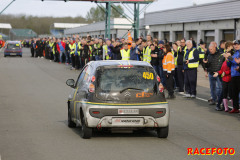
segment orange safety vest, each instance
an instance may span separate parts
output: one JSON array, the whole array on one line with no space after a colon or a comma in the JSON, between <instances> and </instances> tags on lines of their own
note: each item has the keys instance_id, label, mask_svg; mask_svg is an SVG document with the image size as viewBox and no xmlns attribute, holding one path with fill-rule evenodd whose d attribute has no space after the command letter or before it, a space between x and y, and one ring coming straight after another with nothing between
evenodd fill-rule
<instances>
[{"instance_id":1,"label":"orange safety vest","mask_svg":"<svg viewBox=\"0 0 240 160\"><path fill-rule=\"evenodd\" d=\"M132 33L128 32L128 42L131 43L131 45L128 45L128 49L131 49L132 45L132 40L131 34Z\"/></svg>"},{"instance_id":2,"label":"orange safety vest","mask_svg":"<svg viewBox=\"0 0 240 160\"><path fill-rule=\"evenodd\" d=\"M168 72L166 73L170 73L175 70L174 57L172 53L170 52L168 53L166 54L168 55L165 55L162 62L163 64L163 71Z\"/></svg>"}]
</instances>

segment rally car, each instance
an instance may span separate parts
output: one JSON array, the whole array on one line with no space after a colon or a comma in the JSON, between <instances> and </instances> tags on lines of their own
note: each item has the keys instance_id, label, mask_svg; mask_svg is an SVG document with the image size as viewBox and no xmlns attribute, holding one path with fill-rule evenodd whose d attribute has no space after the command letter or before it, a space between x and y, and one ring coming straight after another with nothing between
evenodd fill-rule
<instances>
[{"instance_id":1,"label":"rally car","mask_svg":"<svg viewBox=\"0 0 240 160\"><path fill-rule=\"evenodd\" d=\"M22 57L22 49L21 42L19 41L8 41L5 46L4 55L4 57L9 56L18 56Z\"/></svg>"},{"instance_id":2,"label":"rally car","mask_svg":"<svg viewBox=\"0 0 240 160\"><path fill-rule=\"evenodd\" d=\"M168 104L166 101L160 79L155 72L151 65L145 62L133 61L91 61L82 70L76 82L72 79L67 80L66 84L73 88L68 98L67 105L68 103L68 125L70 128L78 126L81 126L81 131L80 133L82 138L91 138L93 130L101 129L113 131L119 129L128 131L132 131L140 129L148 129L157 131L157 136L160 138L167 138L169 125L169 111Z\"/></svg>"}]
</instances>

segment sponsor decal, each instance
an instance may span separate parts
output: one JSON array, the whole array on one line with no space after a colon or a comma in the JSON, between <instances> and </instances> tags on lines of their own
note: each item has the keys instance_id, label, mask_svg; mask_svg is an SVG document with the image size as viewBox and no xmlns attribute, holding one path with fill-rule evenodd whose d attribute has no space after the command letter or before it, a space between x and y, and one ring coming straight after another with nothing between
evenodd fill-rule
<instances>
[{"instance_id":1,"label":"sponsor decal","mask_svg":"<svg viewBox=\"0 0 240 160\"><path fill-rule=\"evenodd\" d=\"M136 96L136 98L147 98L153 96L153 93L152 93L140 92L142 93L137 93Z\"/></svg>"},{"instance_id":2,"label":"sponsor decal","mask_svg":"<svg viewBox=\"0 0 240 160\"><path fill-rule=\"evenodd\" d=\"M233 148L194 148L196 149L192 148L187 148L188 155L235 155L235 149Z\"/></svg>"}]
</instances>

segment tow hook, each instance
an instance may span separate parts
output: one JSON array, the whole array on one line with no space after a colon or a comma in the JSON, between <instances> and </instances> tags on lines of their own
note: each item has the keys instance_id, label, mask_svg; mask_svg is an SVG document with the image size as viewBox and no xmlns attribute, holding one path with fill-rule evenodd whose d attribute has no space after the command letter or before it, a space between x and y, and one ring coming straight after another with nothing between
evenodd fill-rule
<instances>
[{"instance_id":1,"label":"tow hook","mask_svg":"<svg viewBox=\"0 0 240 160\"><path fill-rule=\"evenodd\" d=\"M152 118L149 118L150 121L151 119L154 123L154 127L158 127L158 123L156 122L157 121Z\"/></svg>"},{"instance_id":2,"label":"tow hook","mask_svg":"<svg viewBox=\"0 0 240 160\"><path fill-rule=\"evenodd\" d=\"M99 131L102 127L101 125L103 121L104 119L105 121L105 118L101 120L100 120L97 126L97 128Z\"/></svg>"}]
</instances>

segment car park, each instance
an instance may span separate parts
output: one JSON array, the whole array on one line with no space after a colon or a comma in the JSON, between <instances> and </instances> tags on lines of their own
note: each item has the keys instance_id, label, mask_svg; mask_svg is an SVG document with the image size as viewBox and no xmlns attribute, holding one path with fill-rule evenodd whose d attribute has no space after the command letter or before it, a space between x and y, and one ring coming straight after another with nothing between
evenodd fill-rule
<instances>
[{"instance_id":1,"label":"car park","mask_svg":"<svg viewBox=\"0 0 240 160\"><path fill-rule=\"evenodd\" d=\"M167 138L169 127L169 108L164 95L162 86L159 78L151 65L145 62L135 61L91 61L82 70L76 82L72 79L67 80L67 85L73 88L69 95L67 103L68 105L68 126L71 127L81 126L81 138L91 138L93 130L105 129L111 131L118 130L132 131L142 129L156 130L158 138Z\"/></svg>"}]
</instances>

